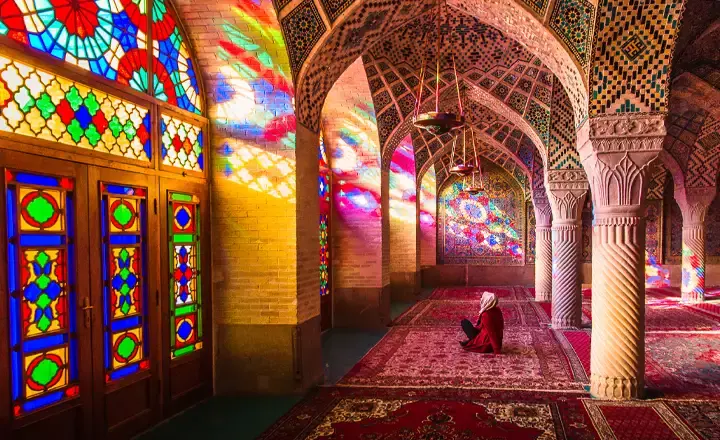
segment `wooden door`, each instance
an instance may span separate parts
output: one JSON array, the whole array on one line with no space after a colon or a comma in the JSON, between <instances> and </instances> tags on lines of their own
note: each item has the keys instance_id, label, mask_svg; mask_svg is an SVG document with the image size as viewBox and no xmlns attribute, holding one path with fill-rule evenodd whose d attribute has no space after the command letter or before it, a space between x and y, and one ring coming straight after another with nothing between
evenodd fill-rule
<instances>
[{"instance_id":1,"label":"wooden door","mask_svg":"<svg viewBox=\"0 0 720 440\"><path fill-rule=\"evenodd\" d=\"M4 188L0 198L2 232L0 238L0 372L0 437L18 439L83 439L92 437L92 399L93 393L90 333L97 305L89 293L88 277L87 166L0 149L0 163Z\"/></svg>"},{"instance_id":2,"label":"wooden door","mask_svg":"<svg viewBox=\"0 0 720 440\"><path fill-rule=\"evenodd\" d=\"M168 416L178 412L199 401L211 396L213 391L212 372L212 345L210 247L210 213L207 189L204 185L178 180L161 178L159 208L161 223L161 296L163 332L162 351L163 355L164 401L164 415Z\"/></svg>"},{"instance_id":3,"label":"wooden door","mask_svg":"<svg viewBox=\"0 0 720 440\"><path fill-rule=\"evenodd\" d=\"M88 174L88 194L90 245L90 281L92 301L98 308L93 326L94 405L98 412L95 416L95 428L97 437L125 439L140 433L159 421L161 415L160 386L161 356L160 351L159 274L157 196L156 177L97 167L90 167Z\"/></svg>"}]
</instances>

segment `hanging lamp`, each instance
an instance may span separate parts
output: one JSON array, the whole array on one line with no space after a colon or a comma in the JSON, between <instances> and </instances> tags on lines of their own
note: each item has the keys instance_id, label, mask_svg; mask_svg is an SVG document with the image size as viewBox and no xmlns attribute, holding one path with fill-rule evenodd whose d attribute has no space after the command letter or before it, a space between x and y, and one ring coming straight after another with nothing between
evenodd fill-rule
<instances>
[{"instance_id":1,"label":"hanging lamp","mask_svg":"<svg viewBox=\"0 0 720 440\"><path fill-rule=\"evenodd\" d=\"M413 123L415 127L425 130L437 136L447 133L464 125L465 119L461 101L460 100L460 92L455 62L454 53L452 53L453 69L458 95L459 114L448 112L440 111L439 106L440 66L440 53L442 9L442 0L438 0L437 5L437 20L436 71L435 111L420 113L422 101L422 94L424 87L424 80L426 72L426 59L424 59L420 74L420 81L413 118Z\"/></svg>"},{"instance_id":2,"label":"hanging lamp","mask_svg":"<svg viewBox=\"0 0 720 440\"><path fill-rule=\"evenodd\" d=\"M482 174L479 157L477 153L475 139L474 134L474 130L471 128L472 141L473 145L473 149L475 160L474 169L472 173L472 184L468 187L464 188L465 192L471 195L476 195L484 190L482 179ZM476 182L476 175L479 179L479 182Z\"/></svg>"},{"instance_id":3,"label":"hanging lamp","mask_svg":"<svg viewBox=\"0 0 720 440\"><path fill-rule=\"evenodd\" d=\"M466 156L466 129L463 129L463 147L462 158L456 162L455 162L454 166L450 168L449 172L456 175L463 176L468 176L472 174L475 168L474 164L472 162L468 163ZM455 152L457 137L455 137L453 141L453 145L452 150L451 157L454 162L455 158Z\"/></svg>"}]
</instances>

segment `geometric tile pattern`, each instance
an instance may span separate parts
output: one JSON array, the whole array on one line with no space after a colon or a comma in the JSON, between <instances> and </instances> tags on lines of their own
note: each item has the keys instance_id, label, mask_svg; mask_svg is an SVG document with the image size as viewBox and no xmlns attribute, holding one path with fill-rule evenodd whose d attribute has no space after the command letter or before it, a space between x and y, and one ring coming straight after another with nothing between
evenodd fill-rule
<instances>
[{"instance_id":1,"label":"geometric tile pattern","mask_svg":"<svg viewBox=\"0 0 720 440\"><path fill-rule=\"evenodd\" d=\"M661 161L657 161L652 170L648 187L647 200L663 200L668 173L667 169Z\"/></svg>"},{"instance_id":2,"label":"geometric tile pattern","mask_svg":"<svg viewBox=\"0 0 720 440\"><path fill-rule=\"evenodd\" d=\"M563 87L554 87L552 92L551 123L548 153L549 169L582 169L576 143L576 136L574 128L574 118L571 105L567 95Z\"/></svg>"},{"instance_id":3,"label":"geometric tile pattern","mask_svg":"<svg viewBox=\"0 0 720 440\"><path fill-rule=\"evenodd\" d=\"M558 0L555 4L550 20L550 27L558 34L571 50L582 66L587 72L589 59L589 50L591 46L591 32L594 13L594 8L592 4L584 0Z\"/></svg>"},{"instance_id":4,"label":"geometric tile pattern","mask_svg":"<svg viewBox=\"0 0 720 440\"><path fill-rule=\"evenodd\" d=\"M546 12L549 0L522 0L526 5L542 19Z\"/></svg>"},{"instance_id":5,"label":"geometric tile pattern","mask_svg":"<svg viewBox=\"0 0 720 440\"><path fill-rule=\"evenodd\" d=\"M592 69L590 69L590 116L620 112L666 112L672 54L683 8L683 0L600 0L598 6L597 31Z\"/></svg>"},{"instance_id":6,"label":"geometric tile pattern","mask_svg":"<svg viewBox=\"0 0 720 440\"><path fill-rule=\"evenodd\" d=\"M281 24L287 45L291 68L294 74L298 74L306 58L309 54L315 44L319 41L326 29L318 10L312 0L304 0L300 5L283 18Z\"/></svg>"},{"instance_id":7,"label":"geometric tile pattern","mask_svg":"<svg viewBox=\"0 0 720 440\"><path fill-rule=\"evenodd\" d=\"M702 110L696 111L688 110L681 113L671 112L666 119L667 133L664 142L664 148L675 160L683 173L687 170L689 160L708 114Z\"/></svg>"},{"instance_id":8,"label":"geometric tile pattern","mask_svg":"<svg viewBox=\"0 0 720 440\"><path fill-rule=\"evenodd\" d=\"M702 128L699 133L692 152L690 156L685 174L686 187L712 187L716 186L718 167L720 163L720 136L718 132L720 129L720 121L709 115L705 120Z\"/></svg>"},{"instance_id":9,"label":"geometric tile pattern","mask_svg":"<svg viewBox=\"0 0 720 440\"><path fill-rule=\"evenodd\" d=\"M328 16L331 22L334 22L355 0L321 0L322 5Z\"/></svg>"}]
</instances>

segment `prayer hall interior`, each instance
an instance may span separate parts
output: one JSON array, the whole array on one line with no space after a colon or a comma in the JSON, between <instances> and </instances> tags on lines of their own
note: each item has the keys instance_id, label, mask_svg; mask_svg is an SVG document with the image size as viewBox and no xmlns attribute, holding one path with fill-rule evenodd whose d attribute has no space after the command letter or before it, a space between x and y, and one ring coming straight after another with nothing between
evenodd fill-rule
<instances>
[{"instance_id":1,"label":"prayer hall interior","mask_svg":"<svg viewBox=\"0 0 720 440\"><path fill-rule=\"evenodd\" d=\"M444 439L719 439L720 431L720 1L707 0L0 0L0 439ZM500 354L460 345L477 320L490 312L503 334Z\"/></svg>"}]
</instances>

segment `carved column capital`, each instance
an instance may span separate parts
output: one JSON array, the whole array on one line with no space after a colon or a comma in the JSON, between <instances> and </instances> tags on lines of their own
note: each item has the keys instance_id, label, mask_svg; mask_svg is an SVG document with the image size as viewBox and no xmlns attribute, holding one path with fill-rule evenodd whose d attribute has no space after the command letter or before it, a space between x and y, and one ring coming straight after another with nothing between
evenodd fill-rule
<instances>
[{"instance_id":1,"label":"carved column capital","mask_svg":"<svg viewBox=\"0 0 720 440\"><path fill-rule=\"evenodd\" d=\"M543 190L533 190L532 196L533 206L535 214L537 228L548 228L551 226L552 218L552 213L550 203L544 188Z\"/></svg>"},{"instance_id":2,"label":"carved column capital","mask_svg":"<svg viewBox=\"0 0 720 440\"><path fill-rule=\"evenodd\" d=\"M666 133L664 119L662 115L644 115L624 114L622 115L606 115L588 120L578 132L579 149L583 165L587 173L593 199L596 219L621 216L642 216L645 197L650 177L649 172L652 163L662 150L664 138Z\"/></svg>"},{"instance_id":3,"label":"carved column capital","mask_svg":"<svg viewBox=\"0 0 720 440\"><path fill-rule=\"evenodd\" d=\"M550 170L546 172L546 184L549 202L552 210L553 222L556 225L566 224L567 225L576 225L580 223L582 207L589 187L584 171L576 169L570 169L566 170Z\"/></svg>"},{"instance_id":4,"label":"carved column capital","mask_svg":"<svg viewBox=\"0 0 720 440\"><path fill-rule=\"evenodd\" d=\"M675 198L681 210L683 218L683 228L700 228L704 227L705 217L709 207L713 201L717 192L715 187L694 187L688 188L680 186L675 186Z\"/></svg>"}]
</instances>

